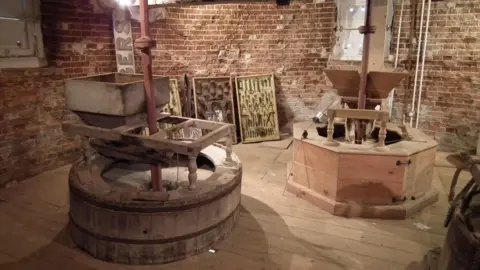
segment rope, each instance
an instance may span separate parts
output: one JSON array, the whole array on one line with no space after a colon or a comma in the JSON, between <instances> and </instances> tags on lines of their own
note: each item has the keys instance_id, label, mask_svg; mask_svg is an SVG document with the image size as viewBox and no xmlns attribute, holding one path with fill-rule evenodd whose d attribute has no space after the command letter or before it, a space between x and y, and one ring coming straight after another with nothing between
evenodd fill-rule
<instances>
[{"instance_id":1,"label":"rope","mask_svg":"<svg viewBox=\"0 0 480 270\"><path fill-rule=\"evenodd\" d=\"M179 156L180 155L176 154L176 158L177 156L176 161L177 172L176 177L176 184L178 184L179 178Z\"/></svg>"}]
</instances>

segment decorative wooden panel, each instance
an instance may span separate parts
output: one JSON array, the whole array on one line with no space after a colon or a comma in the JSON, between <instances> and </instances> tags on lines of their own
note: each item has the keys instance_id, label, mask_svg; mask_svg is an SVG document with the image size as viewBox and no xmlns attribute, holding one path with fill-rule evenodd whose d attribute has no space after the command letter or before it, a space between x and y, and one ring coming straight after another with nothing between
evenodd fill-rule
<instances>
[{"instance_id":1,"label":"decorative wooden panel","mask_svg":"<svg viewBox=\"0 0 480 270\"><path fill-rule=\"evenodd\" d=\"M232 81L230 77L198 77L193 79L195 117L199 119L235 124L235 117L233 96ZM236 133L232 136L233 143L237 143L237 138Z\"/></svg>"},{"instance_id":2,"label":"decorative wooden panel","mask_svg":"<svg viewBox=\"0 0 480 270\"><path fill-rule=\"evenodd\" d=\"M163 112L169 113L170 114L174 116L182 116L182 108L179 91L178 82L176 79L170 79L169 84L170 82L170 100L168 104L164 107Z\"/></svg>"},{"instance_id":3,"label":"decorative wooden panel","mask_svg":"<svg viewBox=\"0 0 480 270\"><path fill-rule=\"evenodd\" d=\"M242 142L247 143L275 140L279 140L280 136L276 103L274 80L273 74L267 75L243 76L235 78L240 126Z\"/></svg>"}]
</instances>

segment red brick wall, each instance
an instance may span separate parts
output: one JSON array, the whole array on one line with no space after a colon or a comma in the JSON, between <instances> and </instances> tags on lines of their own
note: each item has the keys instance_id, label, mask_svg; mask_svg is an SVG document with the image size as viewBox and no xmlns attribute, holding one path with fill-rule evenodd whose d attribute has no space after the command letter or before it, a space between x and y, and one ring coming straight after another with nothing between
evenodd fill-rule
<instances>
[{"instance_id":1,"label":"red brick wall","mask_svg":"<svg viewBox=\"0 0 480 270\"><path fill-rule=\"evenodd\" d=\"M232 74L244 74L275 73L280 123L286 124L294 119L305 119L313 114L320 98L330 85L323 74L323 69L328 65L344 65L337 61L328 61L334 40L335 5L333 0L321 1L296 1L288 7L278 7L273 4L226 5L166 9L166 19L157 21L152 27L153 37L158 42L154 59L154 69L155 73L181 78L184 73L194 76L220 76ZM431 27L429 33L428 58L426 62L420 128L435 137L445 149L459 148L468 149L474 146L480 126L480 113L479 79L480 37L479 1L471 0L459 1L450 0L432 3ZM409 28L410 0L405 0L406 6L404 15L400 55L400 67L405 64ZM404 110L403 102L405 95L411 95L413 86L406 92L402 86L397 89L394 110L397 121L402 118ZM397 1L395 28L397 29L401 1ZM393 36L392 53L396 50L396 30ZM134 32L138 36L138 25ZM353 65L348 61L347 66Z\"/></svg>"},{"instance_id":2,"label":"red brick wall","mask_svg":"<svg viewBox=\"0 0 480 270\"><path fill-rule=\"evenodd\" d=\"M275 73L277 98L280 124L285 124L295 118L302 119L311 114L326 87L326 78L323 73L332 48L335 18L335 6L332 0L313 5L313 1L295 1L288 7L278 7L274 4L222 5L212 5L199 7L167 8L166 18L155 22L152 27L152 36L158 42L154 53L153 68L155 73L183 78L183 74L187 73L191 76L219 76ZM138 24L134 24L135 37L139 36ZM140 67L139 56L136 65Z\"/></svg>"},{"instance_id":3,"label":"red brick wall","mask_svg":"<svg viewBox=\"0 0 480 270\"><path fill-rule=\"evenodd\" d=\"M428 38L427 57L424 72L422 99L419 128L434 136L440 143L443 149L450 150L475 148L480 125L480 0L451 0L432 3L431 20ZM409 4L405 6L405 16L402 27L400 50L400 61L403 66L407 56L407 46L412 10L409 1L404 1ZM397 102L394 108L397 119L401 119L404 111L410 111L413 82L410 90L406 92L402 86L397 92ZM418 1L417 24L416 32L419 32L421 1ZM395 29L393 48L396 48L396 41L397 29ZM408 99L407 106L403 106L404 96ZM401 6L396 6L398 17ZM415 46L414 57L417 52Z\"/></svg>"},{"instance_id":4,"label":"red brick wall","mask_svg":"<svg viewBox=\"0 0 480 270\"><path fill-rule=\"evenodd\" d=\"M36 69L0 70L0 144L0 187L10 181L21 180L34 174L72 162L78 155L78 141L71 137L65 136L61 129L61 121L72 117L64 110L64 98L63 79L74 76L79 76L95 73L115 71L116 67L114 54L112 26L110 17L106 15L96 15L92 13L92 8L87 1L77 0L73 1L49 0L44 0L41 7L43 24L43 34L49 67Z\"/></svg>"}]
</instances>

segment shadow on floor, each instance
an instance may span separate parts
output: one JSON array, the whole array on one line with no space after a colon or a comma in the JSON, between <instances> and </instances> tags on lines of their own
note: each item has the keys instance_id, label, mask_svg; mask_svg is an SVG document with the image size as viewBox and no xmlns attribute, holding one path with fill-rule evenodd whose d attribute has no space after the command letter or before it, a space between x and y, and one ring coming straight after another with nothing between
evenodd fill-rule
<instances>
[{"instance_id":1,"label":"shadow on floor","mask_svg":"<svg viewBox=\"0 0 480 270\"><path fill-rule=\"evenodd\" d=\"M185 260L163 265L164 269L213 269L218 270L233 269L237 270L242 269L248 270L273 269L289 269L292 257L291 252L284 252L280 250L272 251L263 227L255 218L251 212L254 211L261 211L268 216L269 219L275 227L275 231L280 232L282 237L287 237L286 234L291 234L287 226L279 215L265 204L249 196L242 195L242 201L245 205L241 205L237 222L231 233L223 240L214 245L212 249L217 251L215 253L207 252L188 258Z\"/></svg>"},{"instance_id":2,"label":"shadow on floor","mask_svg":"<svg viewBox=\"0 0 480 270\"><path fill-rule=\"evenodd\" d=\"M246 265L242 268L234 268L237 269L294 269L311 270L326 269L325 266L332 267L327 269L348 269L351 261L343 256L340 263L334 254L333 249L327 246L318 244L314 244L306 240L305 237L299 238L291 232L289 227L277 212L264 203L254 198L242 194L242 202L243 204L237 226L228 239L218 247L222 248L222 245L232 246L226 251L242 256L246 259L258 263L250 268ZM219 267L217 269L232 269Z\"/></svg>"},{"instance_id":3,"label":"shadow on floor","mask_svg":"<svg viewBox=\"0 0 480 270\"><path fill-rule=\"evenodd\" d=\"M69 226L64 226L52 240L50 244L45 245L36 251L31 253L27 256L23 257L17 261L10 263L0 264L0 269L17 270L31 270L51 269L57 266L62 267L66 267L74 262L64 256L65 254L63 251L75 248L69 237L67 227ZM79 269L78 267L70 267L70 270ZM26 242L23 244L27 245L30 243ZM62 250L62 253L58 251Z\"/></svg>"},{"instance_id":4,"label":"shadow on floor","mask_svg":"<svg viewBox=\"0 0 480 270\"><path fill-rule=\"evenodd\" d=\"M423 258L423 260L419 262L414 262L408 265L405 269L406 270L436 270L437 268L437 262L440 256L441 252L441 249L442 248L438 247L428 251Z\"/></svg>"}]
</instances>

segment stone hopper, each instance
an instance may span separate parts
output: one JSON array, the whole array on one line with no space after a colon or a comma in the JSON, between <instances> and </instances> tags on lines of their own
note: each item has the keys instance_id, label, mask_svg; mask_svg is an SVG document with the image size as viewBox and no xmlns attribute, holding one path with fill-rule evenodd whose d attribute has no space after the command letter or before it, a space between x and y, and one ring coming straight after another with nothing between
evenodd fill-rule
<instances>
[{"instance_id":1,"label":"stone hopper","mask_svg":"<svg viewBox=\"0 0 480 270\"><path fill-rule=\"evenodd\" d=\"M110 128L114 128L136 122L141 121L146 121L146 101L144 87L143 74L108 73L104 74L74 78L65 81L66 97L66 104L67 108L76 114L87 124L91 126ZM169 83L169 77L154 76L153 80L156 92L155 96L157 112L160 112L164 106L168 103L170 98Z\"/></svg>"}]
</instances>

